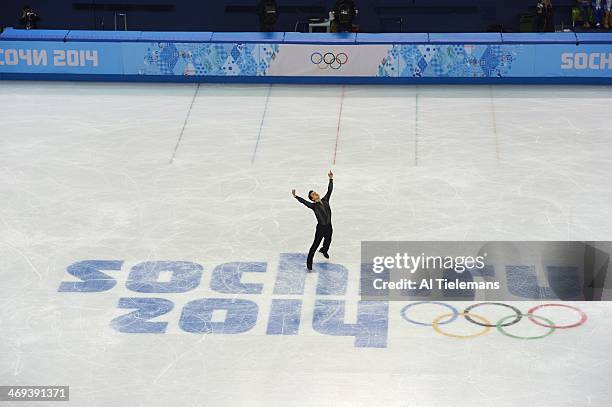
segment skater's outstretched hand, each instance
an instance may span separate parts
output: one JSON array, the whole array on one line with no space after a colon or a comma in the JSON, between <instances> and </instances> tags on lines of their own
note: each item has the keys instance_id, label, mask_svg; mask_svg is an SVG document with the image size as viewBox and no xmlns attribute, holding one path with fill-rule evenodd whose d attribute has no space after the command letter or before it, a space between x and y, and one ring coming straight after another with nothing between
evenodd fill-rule
<instances>
[{"instance_id":1,"label":"skater's outstretched hand","mask_svg":"<svg viewBox=\"0 0 612 407\"><path fill-rule=\"evenodd\" d=\"M333 172L330 170L328 174L329 179L333 179Z\"/></svg>"},{"instance_id":2,"label":"skater's outstretched hand","mask_svg":"<svg viewBox=\"0 0 612 407\"><path fill-rule=\"evenodd\" d=\"M296 198L296 190L295 189L291 189L293 190L291 191L294 198L295 196Z\"/></svg>"}]
</instances>

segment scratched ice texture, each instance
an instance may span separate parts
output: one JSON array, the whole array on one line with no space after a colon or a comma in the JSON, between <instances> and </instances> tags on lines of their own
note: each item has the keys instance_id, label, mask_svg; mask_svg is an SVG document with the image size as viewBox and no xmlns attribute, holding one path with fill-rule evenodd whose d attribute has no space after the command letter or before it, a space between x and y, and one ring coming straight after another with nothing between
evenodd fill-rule
<instances>
[{"instance_id":1,"label":"scratched ice texture","mask_svg":"<svg viewBox=\"0 0 612 407\"><path fill-rule=\"evenodd\" d=\"M72 406L309 406L398 406L443 407L512 406L605 407L612 397L612 307L607 303L574 302L588 317L586 324L536 340L516 340L493 329L485 335L461 341L402 318L403 302L358 304L360 241L364 240L612 240L612 87L494 86L396 86L180 85L1 82L0 91L0 385L69 385ZM329 169L336 175L332 203L334 232L329 261L317 254L314 273L305 274L303 262L314 231L314 215L291 197L292 187L303 197L310 188L324 193ZM449 310L432 303L406 309L408 319L428 322ZM72 266L95 274L95 265L108 267L90 282L94 292L69 290L81 281L67 271ZM524 319L506 330L517 336L542 335L548 330ZM473 334L484 328L461 319L439 326L446 333ZM540 314L560 324L572 324L580 317L574 310L546 309ZM493 321L507 315L509 310L487 305L477 311ZM162 291L175 277L183 292ZM514 303L523 312L541 301ZM5 406L47 405L43 403L6 402ZM175 271L162 270L171 262Z\"/></svg>"}]
</instances>

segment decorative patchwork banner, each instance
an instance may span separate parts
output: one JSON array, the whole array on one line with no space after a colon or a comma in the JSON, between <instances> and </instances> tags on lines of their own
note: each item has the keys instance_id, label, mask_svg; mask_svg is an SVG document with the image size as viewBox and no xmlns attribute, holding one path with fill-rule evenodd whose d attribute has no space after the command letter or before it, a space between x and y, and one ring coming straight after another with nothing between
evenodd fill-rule
<instances>
[{"instance_id":1,"label":"decorative patchwork banner","mask_svg":"<svg viewBox=\"0 0 612 407\"><path fill-rule=\"evenodd\" d=\"M406 44L400 44L392 47L389 51L384 62L380 67L383 74L392 77L486 77L519 76L530 76L534 74L531 68L533 64L533 58L517 45L440 45L426 44L422 45Z\"/></svg>"},{"instance_id":2,"label":"decorative patchwork banner","mask_svg":"<svg viewBox=\"0 0 612 407\"><path fill-rule=\"evenodd\" d=\"M124 74L134 75L207 76L263 76L269 68L270 62L277 56L279 45L275 44L190 43L122 43L124 67Z\"/></svg>"}]
</instances>

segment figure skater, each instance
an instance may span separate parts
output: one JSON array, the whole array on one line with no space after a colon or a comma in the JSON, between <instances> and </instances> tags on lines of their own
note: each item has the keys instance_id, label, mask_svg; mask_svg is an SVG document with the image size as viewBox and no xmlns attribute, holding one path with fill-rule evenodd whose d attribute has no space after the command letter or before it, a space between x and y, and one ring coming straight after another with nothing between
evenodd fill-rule
<instances>
[{"instance_id":1,"label":"figure skater","mask_svg":"<svg viewBox=\"0 0 612 407\"><path fill-rule=\"evenodd\" d=\"M313 210L317 220L317 224L314 239L309 251L307 259L307 269L312 271L312 264L315 252L324 238L323 247L319 250L325 258L329 258L328 252L331 241L333 231L331 221L331 209L329 204L329 200L333 189L333 172L329 171L328 176L329 180L328 187L326 194L321 198L317 192L310 190L308 194L309 202L302 198L296 195L295 189L292 190L292 194L300 203Z\"/></svg>"}]
</instances>

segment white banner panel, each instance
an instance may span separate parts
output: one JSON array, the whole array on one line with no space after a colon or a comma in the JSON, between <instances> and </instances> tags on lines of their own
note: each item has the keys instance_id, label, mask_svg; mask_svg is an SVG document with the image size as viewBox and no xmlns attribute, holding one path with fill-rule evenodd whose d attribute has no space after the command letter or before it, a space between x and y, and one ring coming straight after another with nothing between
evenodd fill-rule
<instances>
[{"instance_id":1,"label":"white banner panel","mask_svg":"<svg viewBox=\"0 0 612 407\"><path fill-rule=\"evenodd\" d=\"M271 63L265 74L269 76L325 76L334 77L357 76L377 76L379 67L386 56L392 45L340 45L310 44L306 45L296 44L282 44L275 59Z\"/></svg>"}]
</instances>

